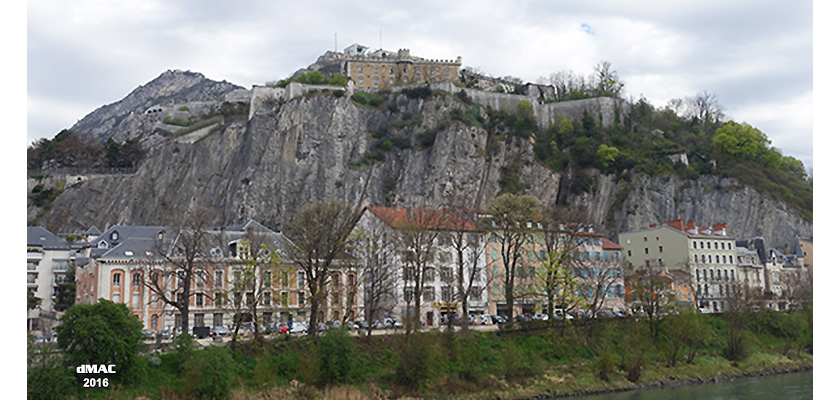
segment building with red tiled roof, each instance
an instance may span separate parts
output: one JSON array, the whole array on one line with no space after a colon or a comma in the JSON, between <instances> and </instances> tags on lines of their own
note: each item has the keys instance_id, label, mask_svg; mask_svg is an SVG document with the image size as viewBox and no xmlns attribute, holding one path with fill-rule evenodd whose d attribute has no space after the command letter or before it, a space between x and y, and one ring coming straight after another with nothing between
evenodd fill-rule
<instances>
[{"instance_id":1,"label":"building with red tiled roof","mask_svg":"<svg viewBox=\"0 0 840 400\"><path fill-rule=\"evenodd\" d=\"M625 260L633 270L640 268L652 268L658 271L671 270L683 270L691 275L695 292L695 302L701 307L716 311L723 310L726 298L734 291L734 285L742 281L738 265L735 237L730 234L727 223L720 223L709 226L699 226L693 221L674 220L660 225L653 225L644 229L619 234L619 244L624 248Z\"/></svg>"},{"instance_id":2,"label":"building with red tiled roof","mask_svg":"<svg viewBox=\"0 0 840 400\"><path fill-rule=\"evenodd\" d=\"M446 317L454 312L461 316L463 303L459 301L459 287L463 286L467 297L467 312L471 315L487 314L487 283L484 250L484 234L480 232L474 222L461 213L453 210L433 210L403 207L369 207L364 208L356 228L367 233L384 230L387 237L396 238L400 229L414 227L436 231L434 258L427 266L424 275L419 314L422 326L437 327L446 322ZM392 269L398 271L391 302L367 317L372 320L380 319L389 314L404 321L411 315L414 295L411 285L414 281L407 270L412 264L403 260L400 255L407 252L403 248L401 253L393 255L389 263ZM455 243L458 232L463 232L473 245L462 252L465 262L465 273L462 280L464 285L458 285L459 274L458 255Z\"/></svg>"}]
</instances>

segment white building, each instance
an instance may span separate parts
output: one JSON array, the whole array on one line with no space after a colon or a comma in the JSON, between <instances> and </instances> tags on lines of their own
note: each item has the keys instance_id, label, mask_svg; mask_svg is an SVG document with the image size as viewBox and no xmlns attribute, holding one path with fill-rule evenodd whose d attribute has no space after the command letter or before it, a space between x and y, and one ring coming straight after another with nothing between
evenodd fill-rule
<instances>
[{"instance_id":1,"label":"white building","mask_svg":"<svg viewBox=\"0 0 840 400\"><path fill-rule=\"evenodd\" d=\"M398 230L407 223L415 223L418 227L436 232L433 246L435 254L434 260L427 265L424 278L420 310L421 322L423 326L440 326L443 322L443 318L452 308L460 317L462 308L457 298L459 273L458 255L455 237L458 231L463 231L470 242L463 253L464 269L465 273L461 278L468 295L468 311L470 315L487 314L486 263L484 252L485 237L477 231L476 226L463 215L457 212L448 211L382 207L365 207L356 228L367 233L382 229L386 232L385 237L393 239L398 237ZM383 314L372 317L377 319L390 314L405 320L413 303L410 285L406 278L406 249L404 244L402 250L396 251L390 258L390 268L396 272L395 292L391 297L391 302ZM474 278L469 286L470 274Z\"/></svg>"}]
</instances>

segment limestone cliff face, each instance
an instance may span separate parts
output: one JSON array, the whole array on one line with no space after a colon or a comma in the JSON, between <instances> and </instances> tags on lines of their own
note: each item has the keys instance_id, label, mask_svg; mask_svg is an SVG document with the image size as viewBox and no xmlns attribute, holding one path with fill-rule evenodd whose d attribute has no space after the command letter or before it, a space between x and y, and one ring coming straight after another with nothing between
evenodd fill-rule
<instances>
[{"instance_id":1,"label":"limestone cliff face","mask_svg":"<svg viewBox=\"0 0 840 400\"><path fill-rule=\"evenodd\" d=\"M547 169L536 162L529 141L521 139L496 140L482 126L471 126L448 119L453 109L466 107L451 95L435 95L424 100L393 95L391 110L359 107L347 96L337 98L331 93L294 99L278 107L263 107L253 103L251 117L228 121L220 131L194 143L161 142L134 175L90 176L67 188L55 201L51 209L40 219L40 224L59 233L96 227L102 229L115 224L164 224L194 206L210 206L218 212L217 224L234 223L253 218L280 230L284 219L308 203L336 197L360 205L436 206L457 195L464 207L483 207L500 192L500 180L505 169L515 168L526 193L535 195L548 205L560 199L584 206L598 227L615 238L617 233L679 218L696 221L700 226L727 221L731 232L740 237L763 235L772 246L788 243L796 236L811 236L812 225L788 208L730 180L707 176L696 181L635 176L630 183L595 174L591 191L572 195L567 188L568 175ZM404 145L385 150L376 147L376 133L402 138ZM374 161L364 156L379 151L382 160ZM430 132L437 132L432 143L428 140Z\"/></svg>"}]
</instances>

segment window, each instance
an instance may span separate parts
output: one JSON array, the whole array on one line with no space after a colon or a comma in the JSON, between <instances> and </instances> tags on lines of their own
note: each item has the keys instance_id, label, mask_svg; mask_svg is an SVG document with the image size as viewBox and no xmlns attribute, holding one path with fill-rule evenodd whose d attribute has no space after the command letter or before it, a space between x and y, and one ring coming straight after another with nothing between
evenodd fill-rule
<instances>
[{"instance_id":1,"label":"window","mask_svg":"<svg viewBox=\"0 0 840 400\"><path fill-rule=\"evenodd\" d=\"M360 65L358 69L358 72L361 73L363 72L363 66Z\"/></svg>"},{"instance_id":2,"label":"window","mask_svg":"<svg viewBox=\"0 0 840 400\"><path fill-rule=\"evenodd\" d=\"M297 276L298 278L297 283L297 287L300 288L304 288L306 284L306 275L304 271L298 271Z\"/></svg>"},{"instance_id":3,"label":"window","mask_svg":"<svg viewBox=\"0 0 840 400\"><path fill-rule=\"evenodd\" d=\"M451 280L452 276L452 269L447 267L441 267L440 270L440 276L441 280L445 282L449 282Z\"/></svg>"},{"instance_id":4,"label":"window","mask_svg":"<svg viewBox=\"0 0 840 400\"><path fill-rule=\"evenodd\" d=\"M693 248L696 249L697 249L697 243L695 240L693 243Z\"/></svg>"},{"instance_id":5,"label":"window","mask_svg":"<svg viewBox=\"0 0 840 400\"><path fill-rule=\"evenodd\" d=\"M716 263L720 263L720 256L718 255L715 256Z\"/></svg>"},{"instance_id":6,"label":"window","mask_svg":"<svg viewBox=\"0 0 840 400\"><path fill-rule=\"evenodd\" d=\"M659 248L659 252L662 253L663 251L663 246L660 245Z\"/></svg>"},{"instance_id":7,"label":"window","mask_svg":"<svg viewBox=\"0 0 840 400\"><path fill-rule=\"evenodd\" d=\"M714 247L717 251L718 247L718 242L715 242L714 245Z\"/></svg>"},{"instance_id":8,"label":"window","mask_svg":"<svg viewBox=\"0 0 840 400\"><path fill-rule=\"evenodd\" d=\"M116 287L120 287L121 275L122 274L117 273L113 275L113 286Z\"/></svg>"},{"instance_id":9,"label":"window","mask_svg":"<svg viewBox=\"0 0 840 400\"><path fill-rule=\"evenodd\" d=\"M153 314L150 319L150 326L152 331L157 331L158 329L159 317L157 314Z\"/></svg>"},{"instance_id":10,"label":"window","mask_svg":"<svg viewBox=\"0 0 840 400\"><path fill-rule=\"evenodd\" d=\"M223 271L221 270L215 270L214 273L214 286L218 288L222 287L223 277Z\"/></svg>"},{"instance_id":11,"label":"window","mask_svg":"<svg viewBox=\"0 0 840 400\"><path fill-rule=\"evenodd\" d=\"M204 315L203 313L199 313L194 315L194 322L196 327L203 327L204 325Z\"/></svg>"},{"instance_id":12,"label":"window","mask_svg":"<svg viewBox=\"0 0 840 400\"><path fill-rule=\"evenodd\" d=\"M377 74L378 74L378 70L379 68L378 66L374 66L374 73Z\"/></svg>"},{"instance_id":13,"label":"window","mask_svg":"<svg viewBox=\"0 0 840 400\"><path fill-rule=\"evenodd\" d=\"M250 292L246 293L246 305L249 306L253 305L255 301L254 294Z\"/></svg>"},{"instance_id":14,"label":"window","mask_svg":"<svg viewBox=\"0 0 840 400\"><path fill-rule=\"evenodd\" d=\"M492 260L497 260L498 258L498 253L497 249L491 249L491 256Z\"/></svg>"},{"instance_id":15,"label":"window","mask_svg":"<svg viewBox=\"0 0 840 400\"><path fill-rule=\"evenodd\" d=\"M452 288L450 287L443 287L441 292L441 300L444 302L451 302L452 300Z\"/></svg>"},{"instance_id":16,"label":"window","mask_svg":"<svg viewBox=\"0 0 840 400\"><path fill-rule=\"evenodd\" d=\"M214 303L216 307L222 307L224 304L224 295L221 293L215 293L215 296Z\"/></svg>"},{"instance_id":17,"label":"window","mask_svg":"<svg viewBox=\"0 0 840 400\"><path fill-rule=\"evenodd\" d=\"M630 251L629 249L627 253L629 258L630 256L631 258L632 254L631 249Z\"/></svg>"},{"instance_id":18,"label":"window","mask_svg":"<svg viewBox=\"0 0 840 400\"><path fill-rule=\"evenodd\" d=\"M649 249L647 248L645 248L645 254L649 254Z\"/></svg>"},{"instance_id":19,"label":"window","mask_svg":"<svg viewBox=\"0 0 840 400\"><path fill-rule=\"evenodd\" d=\"M694 262L697 263L699 262L699 257L696 253L694 256Z\"/></svg>"},{"instance_id":20,"label":"window","mask_svg":"<svg viewBox=\"0 0 840 400\"><path fill-rule=\"evenodd\" d=\"M221 313L214 313L213 316L213 322L214 326L223 326L223 314Z\"/></svg>"},{"instance_id":21,"label":"window","mask_svg":"<svg viewBox=\"0 0 840 400\"><path fill-rule=\"evenodd\" d=\"M196 293L195 299L195 303L197 307L203 307L204 305L204 295L201 293Z\"/></svg>"},{"instance_id":22,"label":"window","mask_svg":"<svg viewBox=\"0 0 840 400\"><path fill-rule=\"evenodd\" d=\"M423 292L423 300L426 301L435 301L435 288L433 287L424 287Z\"/></svg>"},{"instance_id":23,"label":"window","mask_svg":"<svg viewBox=\"0 0 840 400\"><path fill-rule=\"evenodd\" d=\"M135 287L140 287L141 281L141 276L139 273L135 273L132 277L132 286Z\"/></svg>"},{"instance_id":24,"label":"window","mask_svg":"<svg viewBox=\"0 0 840 400\"><path fill-rule=\"evenodd\" d=\"M120 301L120 292L114 292L112 295L112 301L115 303L119 303Z\"/></svg>"},{"instance_id":25,"label":"window","mask_svg":"<svg viewBox=\"0 0 840 400\"><path fill-rule=\"evenodd\" d=\"M119 239L119 235L117 231L115 231L111 233L111 240L114 241L118 240Z\"/></svg>"},{"instance_id":26,"label":"window","mask_svg":"<svg viewBox=\"0 0 840 400\"><path fill-rule=\"evenodd\" d=\"M476 287L474 286L470 288L470 299L473 300L480 300L481 298L481 293L482 291L480 287Z\"/></svg>"},{"instance_id":27,"label":"window","mask_svg":"<svg viewBox=\"0 0 840 400\"><path fill-rule=\"evenodd\" d=\"M704 247L704 243L702 242L700 242L700 249L703 249Z\"/></svg>"},{"instance_id":28,"label":"window","mask_svg":"<svg viewBox=\"0 0 840 400\"><path fill-rule=\"evenodd\" d=\"M131 303L132 308L137 309L141 308L140 307L139 294L139 292L133 292L132 295L132 305Z\"/></svg>"},{"instance_id":29,"label":"window","mask_svg":"<svg viewBox=\"0 0 840 400\"><path fill-rule=\"evenodd\" d=\"M424 280L428 282L434 281L435 279L435 272L433 269L429 268L424 270Z\"/></svg>"},{"instance_id":30,"label":"window","mask_svg":"<svg viewBox=\"0 0 840 400\"><path fill-rule=\"evenodd\" d=\"M266 292L262 294L263 300L263 306L271 306L271 292Z\"/></svg>"},{"instance_id":31,"label":"window","mask_svg":"<svg viewBox=\"0 0 840 400\"><path fill-rule=\"evenodd\" d=\"M729 263L732 264L733 262L733 258L730 254L729 259Z\"/></svg>"}]
</instances>

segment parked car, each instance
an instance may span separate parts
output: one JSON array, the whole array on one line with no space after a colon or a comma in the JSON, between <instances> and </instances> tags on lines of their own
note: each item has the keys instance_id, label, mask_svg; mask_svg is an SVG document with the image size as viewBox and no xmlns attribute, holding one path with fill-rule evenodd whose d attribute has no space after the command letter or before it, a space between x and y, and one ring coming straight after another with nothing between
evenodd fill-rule
<instances>
[{"instance_id":1,"label":"parked car","mask_svg":"<svg viewBox=\"0 0 840 400\"><path fill-rule=\"evenodd\" d=\"M386 318L382 321L386 324L386 327L390 328L399 329L403 328L403 324L399 321L393 318Z\"/></svg>"},{"instance_id":2,"label":"parked car","mask_svg":"<svg viewBox=\"0 0 840 400\"><path fill-rule=\"evenodd\" d=\"M229 329L223 326L216 326L212 328L211 333L210 331L211 336L217 336L222 337L231 335L231 333Z\"/></svg>"},{"instance_id":3,"label":"parked car","mask_svg":"<svg viewBox=\"0 0 840 400\"><path fill-rule=\"evenodd\" d=\"M142 338L144 341L147 340L153 340L154 338L154 332L151 331L146 329L143 329L142 332Z\"/></svg>"},{"instance_id":4,"label":"parked car","mask_svg":"<svg viewBox=\"0 0 840 400\"><path fill-rule=\"evenodd\" d=\"M357 329L363 330L367 330L368 329L368 325L367 321L363 320L356 321Z\"/></svg>"},{"instance_id":5,"label":"parked car","mask_svg":"<svg viewBox=\"0 0 840 400\"><path fill-rule=\"evenodd\" d=\"M518 315L514 317L513 322L523 322L528 321L531 319L526 315Z\"/></svg>"},{"instance_id":6,"label":"parked car","mask_svg":"<svg viewBox=\"0 0 840 400\"><path fill-rule=\"evenodd\" d=\"M328 325L324 323L318 323L317 325L318 331L325 331L328 329Z\"/></svg>"},{"instance_id":7,"label":"parked car","mask_svg":"<svg viewBox=\"0 0 840 400\"><path fill-rule=\"evenodd\" d=\"M384 329L389 326L384 322L379 320L375 320L373 324L373 329Z\"/></svg>"},{"instance_id":8,"label":"parked car","mask_svg":"<svg viewBox=\"0 0 840 400\"><path fill-rule=\"evenodd\" d=\"M349 321L345 322L345 327L349 330L358 330L359 328L357 324L352 321Z\"/></svg>"},{"instance_id":9,"label":"parked car","mask_svg":"<svg viewBox=\"0 0 840 400\"><path fill-rule=\"evenodd\" d=\"M490 315L488 314L483 314L479 316L480 324L483 325L490 325L494 324L494 323Z\"/></svg>"},{"instance_id":10,"label":"parked car","mask_svg":"<svg viewBox=\"0 0 840 400\"><path fill-rule=\"evenodd\" d=\"M615 317L615 314L610 310L598 310L595 315L596 315L596 318L611 318Z\"/></svg>"},{"instance_id":11,"label":"parked car","mask_svg":"<svg viewBox=\"0 0 840 400\"><path fill-rule=\"evenodd\" d=\"M161 339L166 340L171 340L172 338L172 331L170 328L166 328L159 331L157 334Z\"/></svg>"},{"instance_id":12,"label":"parked car","mask_svg":"<svg viewBox=\"0 0 840 400\"><path fill-rule=\"evenodd\" d=\"M201 339L209 337L210 335L211 328L206 326L202 326L200 327L193 327L193 334L196 338Z\"/></svg>"},{"instance_id":13,"label":"parked car","mask_svg":"<svg viewBox=\"0 0 840 400\"><path fill-rule=\"evenodd\" d=\"M491 318L494 324L503 324L507 322L507 320L505 316L497 315L491 315Z\"/></svg>"},{"instance_id":14,"label":"parked car","mask_svg":"<svg viewBox=\"0 0 840 400\"><path fill-rule=\"evenodd\" d=\"M541 314L535 314L532 319L535 320L540 320L544 321L549 319L549 317L547 314L543 314L539 313Z\"/></svg>"},{"instance_id":15,"label":"parked car","mask_svg":"<svg viewBox=\"0 0 840 400\"><path fill-rule=\"evenodd\" d=\"M303 334L307 332L307 324L304 322L293 322L292 325L290 332L292 334Z\"/></svg>"}]
</instances>

